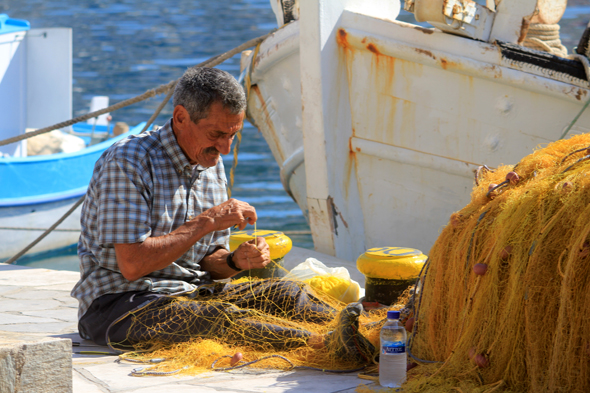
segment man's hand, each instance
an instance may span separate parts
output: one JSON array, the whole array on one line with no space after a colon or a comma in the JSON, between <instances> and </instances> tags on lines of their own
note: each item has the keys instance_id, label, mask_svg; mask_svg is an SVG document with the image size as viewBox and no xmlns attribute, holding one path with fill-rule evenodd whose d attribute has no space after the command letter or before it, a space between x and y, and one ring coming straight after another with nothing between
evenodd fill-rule
<instances>
[{"instance_id":1,"label":"man's hand","mask_svg":"<svg viewBox=\"0 0 590 393\"><path fill-rule=\"evenodd\" d=\"M245 202L232 199L207 210L173 231L169 234L157 237L149 237L143 243L123 244L114 244L118 267L124 277L130 281L136 280L157 270L165 268L183 255L199 239L211 232L226 229L235 225L243 230L248 223L254 224L257 219L255 208ZM245 250L238 252L238 257L234 256L234 262L239 268L248 269L249 264L253 263L251 268L263 267L270 261L267 243L261 238L258 243L261 251L257 251L253 243L248 246L252 248L246 255ZM205 258L201 266L204 270L209 271L214 279L230 277L232 272L225 262L223 255L227 255L227 250Z\"/></svg>"},{"instance_id":2,"label":"man's hand","mask_svg":"<svg viewBox=\"0 0 590 393\"><path fill-rule=\"evenodd\" d=\"M264 238L260 237L243 243L234 251L233 260L237 267L243 270L256 269L260 269L265 267L271 261L269 247Z\"/></svg>"},{"instance_id":3,"label":"man's hand","mask_svg":"<svg viewBox=\"0 0 590 393\"><path fill-rule=\"evenodd\" d=\"M209 232L223 230L237 225L241 231L245 228L247 224L254 224L257 219L255 208L245 202L237 200L232 198L222 204L212 207L201 214L198 218L206 218L209 222L210 228Z\"/></svg>"},{"instance_id":4,"label":"man's hand","mask_svg":"<svg viewBox=\"0 0 590 393\"><path fill-rule=\"evenodd\" d=\"M242 270L264 268L270 261L269 247L264 238L259 237L255 240L253 239L240 245L234 252L232 260L237 267ZM202 270L209 272L212 279L223 279L235 276L238 272L230 267L227 263L228 250L220 247L211 254L202 259L200 263Z\"/></svg>"}]
</instances>

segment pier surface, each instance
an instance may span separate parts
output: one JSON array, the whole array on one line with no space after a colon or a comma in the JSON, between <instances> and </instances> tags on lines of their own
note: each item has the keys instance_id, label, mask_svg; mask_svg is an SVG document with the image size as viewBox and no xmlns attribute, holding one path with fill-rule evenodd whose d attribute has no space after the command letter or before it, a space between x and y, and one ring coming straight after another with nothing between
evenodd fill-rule
<instances>
[{"instance_id":1,"label":"pier surface","mask_svg":"<svg viewBox=\"0 0 590 393\"><path fill-rule=\"evenodd\" d=\"M249 369L236 370L229 372L212 372L196 376L134 377L129 375L131 370L142 365L117 363L114 356L84 355L76 353L82 351L111 351L79 337L77 327L77 302L69 293L79 278L79 273L0 264L0 373L4 382L0 383L0 391L10 392L11 383L5 376L14 376L15 380L21 387L18 392L72 391L76 393L106 393L115 392L156 393L173 391L177 393L192 392L266 392L271 393L354 392L359 385L366 385L377 392L381 388L378 384L358 378L357 373L347 374L332 374L306 370L298 370L289 372ZM291 268L308 257L315 257L331 267L344 266L351 263L309 250L294 247L285 259L285 267ZM37 386L34 390L25 389L28 383ZM70 340L80 345L71 347ZM62 386L57 390L51 386ZM71 374L71 382L67 379Z\"/></svg>"}]
</instances>

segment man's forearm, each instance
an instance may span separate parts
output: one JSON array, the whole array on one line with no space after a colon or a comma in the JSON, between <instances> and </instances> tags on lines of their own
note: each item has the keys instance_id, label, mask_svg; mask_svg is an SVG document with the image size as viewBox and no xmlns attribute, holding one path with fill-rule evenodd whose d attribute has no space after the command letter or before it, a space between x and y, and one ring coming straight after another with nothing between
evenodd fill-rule
<instances>
[{"instance_id":1,"label":"man's forearm","mask_svg":"<svg viewBox=\"0 0 590 393\"><path fill-rule=\"evenodd\" d=\"M227 263L227 257L229 252L223 248L219 248L212 253L213 254L208 255L202 259L200 263L201 269L210 273L212 279L223 279L231 277L239 272L229 267Z\"/></svg>"},{"instance_id":2,"label":"man's forearm","mask_svg":"<svg viewBox=\"0 0 590 393\"><path fill-rule=\"evenodd\" d=\"M114 244L118 267L126 279L133 281L168 266L179 258L190 249L191 246L208 233L212 231L206 227L210 222L205 218L199 216L193 220L189 221L167 235L156 237L149 237L143 243L123 244Z\"/></svg>"}]
</instances>

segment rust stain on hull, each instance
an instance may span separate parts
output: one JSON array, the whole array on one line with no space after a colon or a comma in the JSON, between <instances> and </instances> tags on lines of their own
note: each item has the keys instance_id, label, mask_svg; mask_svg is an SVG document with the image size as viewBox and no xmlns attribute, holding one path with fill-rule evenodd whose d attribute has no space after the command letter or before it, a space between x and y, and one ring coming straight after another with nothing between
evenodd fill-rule
<instances>
[{"instance_id":1,"label":"rust stain on hull","mask_svg":"<svg viewBox=\"0 0 590 393\"><path fill-rule=\"evenodd\" d=\"M373 53L377 55L381 55L381 53L373 43L369 43L367 46L367 49Z\"/></svg>"},{"instance_id":2,"label":"rust stain on hull","mask_svg":"<svg viewBox=\"0 0 590 393\"><path fill-rule=\"evenodd\" d=\"M580 88L578 88L576 89L574 94L576 99L579 101L585 100L588 94L587 90Z\"/></svg>"},{"instance_id":3,"label":"rust stain on hull","mask_svg":"<svg viewBox=\"0 0 590 393\"><path fill-rule=\"evenodd\" d=\"M436 60L436 56L433 55L431 51L418 48L414 48L415 51L421 54L423 54L430 57L435 60Z\"/></svg>"},{"instance_id":4,"label":"rust stain on hull","mask_svg":"<svg viewBox=\"0 0 590 393\"><path fill-rule=\"evenodd\" d=\"M348 82L349 86L353 78L352 71L352 64L354 56L354 48L348 45L346 38L348 34L343 29L339 29L337 36L337 42L340 46L339 51L339 55L342 60L341 64L345 64L345 68L338 67L339 72L344 71ZM348 194L350 187L350 181L354 171L355 157L351 150L352 150L351 140L349 138L349 151L347 159L345 163L345 173L343 181L343 190L345 199L348 200ZM353 126L351 132L353 137L357 132ZM351 119L354 125L354 114L351 112Z\"/></svg>"},{"instance_id":5,"label":"rust stain on hull","mask_svg":"<svg viewBox=\"0 0 590 393\"><path fill-rule=\"evenodd\" d=\"M350 183L353 177L356 176L357 158L356 153L361 151L359 148L353 149L352 144L352 136L349 140L349 147L348 158L346 164L346 168L345 189L346 197L347 201L349 199L349 195ZM354 128L353 130L353 137L354 135Z\"/></svg>"},{"instance_id":6,"label":"rust stain on hull","mask_svg":"<svg viewBox=\"0 0 590 393\"><path fill-rule=\"evenodd\" d=\"M344 179L343 184L344 196L347 201L349 197L350 182L353 175L354 175L353 170L354 164L356 157L355 153L352 150L352 136L349 140L349 148L348 157L345 164Z\"/></svg>"},{"instance_id":7,"label":"rust stain on hull","mask_svg":"<svg viewBox=\"0 0 590 393\"><path fill-rule=\"evenodd\" d=\"M413 26L414 29L420 31L425 34L432 34L434 33L434 29L430 29L419 26Z\"/></svg>"},{"instance_id":8,"label":"rust stain on hull","mask_svg":"<svg viewBox=\"0 0 590 393\"><path fill-rule=\"evenodd\" d=\"M374 55L373 58L374 66L379 67L384 63L387 68L387 72L389 83L391 83L393 79L394 70L395 64L395 58L388 55L384 55L378 48L374 43L369 42L365 47ZM367 37L365 37L362 42L366 42Z\"/></svg>"},{"instance_id":9,"label":"rust stain on hull","mask_svg":"<svg viewBox=\"0 0 590 393\"><path fill-rule=\"evenodd\" d=\"M339 45L344 47L347 48L349 47L349 44L347 40L347 33L343 28L339 28L341 29L338 29L337 38L337 42Z\"/></svg>"},{"instance_id":10,"label":"rust stain on hull","mask_svg":"<svg viewBox=\"0 0 590 393\"><path fill-rule=\"evenodd\" d=\"M448 60L444 58L440 58L440 67L446 70L449 68L459 69L462 68L461 65L454 62Z\"/></svg>"}]
</instances>

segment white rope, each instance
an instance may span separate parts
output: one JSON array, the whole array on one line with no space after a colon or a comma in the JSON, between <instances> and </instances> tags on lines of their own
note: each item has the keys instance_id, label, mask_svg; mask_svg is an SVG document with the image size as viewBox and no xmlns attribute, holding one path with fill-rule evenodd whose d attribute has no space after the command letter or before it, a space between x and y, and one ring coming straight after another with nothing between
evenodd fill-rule
<instances>
[{"instance_id":1,"label":"white rope","mask_svg":"<svg viewBox=\"0 0 590 393\"><path fill-rule=\"evenodd\" d=\"M526 37L522 44L524 46L528 48L543 51L562 57L567 57L567 48L561 43L559 31L561 27L557 24L530 24Z\"/></svg>"},{"instance_id":2,"label":"white rope","mask_svg":"<svg viewBox=\"0 0 590 393\"><path fill-rule=\"evenodd\" d=\"M577 54L572 54L567 57L569 59L580 61L584 67L586 75L586 78L590 88L590 60L585 56Z\"/></svg>"}]
</instances>

